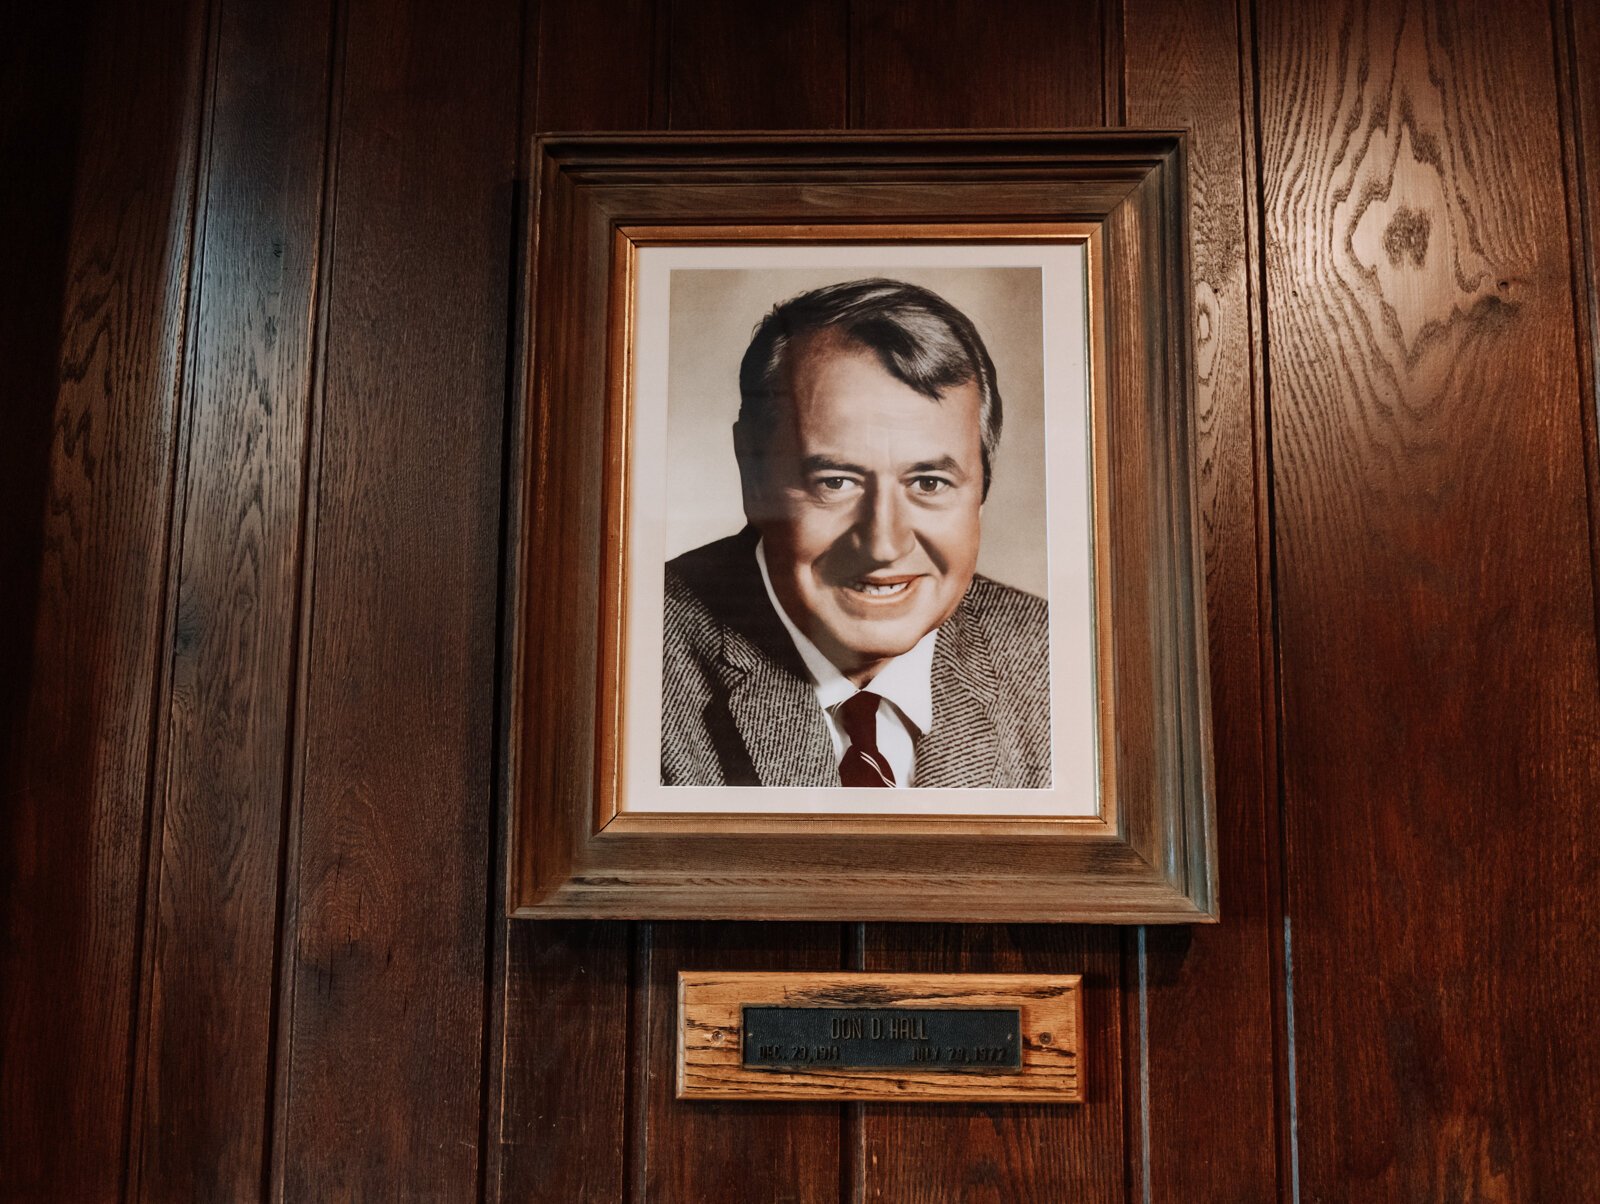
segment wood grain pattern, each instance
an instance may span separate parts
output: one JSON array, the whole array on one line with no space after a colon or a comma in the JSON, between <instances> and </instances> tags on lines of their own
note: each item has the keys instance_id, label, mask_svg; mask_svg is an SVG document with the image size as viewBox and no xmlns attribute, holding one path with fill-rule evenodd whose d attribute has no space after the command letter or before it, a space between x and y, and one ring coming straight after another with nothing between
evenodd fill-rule
<instances>
[{"instance_id":1,"label":"wood grain pattern","mask_svg":"<svg viewBox=\"0 0 1600 1204\"><path fill-rule=\"evenodd\" d=\"M1153 1200L1383 1200L1582 1201L1600 1184L1592 1027L1597 717L1595 365L1600 294L1600 12L1590 3L1340 0L1331 6L1120 0L1083 6L812 1L778 14L712 0L509 0L478 12L357 2L336 22L350 83L331 115L343 160L321 290L330 299L327 471L303 550L315 559L303 801L287 882L305 905L281 952L290 990L279 1065L276 1198L579 1200ZM496 922L491 943L496 567L516 152L534 128L1085 125L1125 105L1127 121L1190 124L1197 368L1224 923L1175 936L1147 929L1142 980L1136 937L1087 928L892 926L785 926ZM0 1200L247 1197L265 1045L256 1004L272 716L279 711L293 419L303 404L308 213L321 178L321 131L303 109L329 28L303 0L280 12L181 2L16 7L0 45L0 225L8 245L0 296L6 437L0 440ZM1080 1108L677 1104L660 1046L669 971L677 967L835 965L848 959L884 969L1083 971L1090 1100ZM1286 876L1277 871L1274 657L1280 657ZM1280 1125L1296 1109L1299 1166L1272 1157L1274 1072ZM1285 1001L1295 1006L1297 1077L1269 1049ZM486 1000L493 1085L481 1132L477 1090ZM145 1047L133 1047L142 965L154 972ZM1282 992L1280 898L1293 928L1293 995ZM205 118L207 44L220 52L215 118ZM1264 206L1251 213L1257 100ZM189 208L210 145L203 211Z\"/></svg>"},{"instance_id":2,"label":"wood grain pattern","mask_svg":"<svg viewBox=\"0 0 1600 1204\"><path fill-rule=\"evenodd\" d=\"M834 970L840 962L838 925L657 923L649 925L650 939L641 970L641 1016L637 1017L639 1048L631 1087L639 1106L633 1133L633 1199L679 1204L756 1195L818 1203L836 1200L840 1181L840 1107L829 1102L738 1104L676 1098L678 1018L677 982L680 971Z\"/></svg>"},{"instance_id":3,"label":"wood grain pattern","mask_svg":"<svg viewBox=\"0 0 1600 1204\"><path fill-rule=\"evenodd\" d=\"M489 1199L604 1202L622 1200L626 1130L624 1110L630 1035L630 958L633 925L621 922L531 923L500 920L507 925L503 984L504 1038L494 1053L503 1063L498 1094L491 1097Z\"/></svg>"},{"instance_id":4,"label":"wood grain pattern","mask_svg":"<svg viewBox=\"0 0 1600 1204\"><path fill-rule=\"evenodd\" d=\"M4 694L0 805L0 1199L116 1200L124 1186L133 1023L142 957L147 838L167 614L168 540L192 243L192 198L204 71L204 6L181 1L133 8L66 6L11 11L0 59L6 260L3 321L5 438L0 439L5 531L0 538L0 655Z\"/></svg>"},{"instance_id":5,"label":"wood grain pattern","mask_svg":"<svg viewBox=\"0 0 1600 1204\"><path fill-rule=\"evenodd\" d=\"M849 5L843 0L801 0L777 6L752 5L738 0L696 0L671 5L669 128L681 130L788 129L837 129L846 126Z\"/></svg>"},{"instance_id":6,"label":"wood grain pattern","mask_svg":"<svg viewBox=\"0 0 1600 1204\"><path fill-rule=\"evenodd\" d=\"M866 969L913 973L981 973L1082 974L1084 1019L1080 1044L1088 1100L1074 1107L1028 1104L969 1106L862 1105L861 1200L886 1204L930 1204L950 1200L1124 1201L1122 1043L1119 1018L1121 961L1120 938L1115 930L1085 927L1009 925L969 926L867 925Z\"/></svg>"},{"instance_id":7,"label":"wood grain pattern","mask_svg":"<svg viewBox=\"0 0 1600 1204\"><path fill-rule=\"evenodd\" d=\"M667 63L661 10L666 0L541 0L533 6L537 23L536 57L530 82L535 99L536 131L633 130L657 127L665 120Z\"/></svg>"},{"instance_id":8,"label":"wood grain pattern","mask_svg":"<svg viewBox=\"0 0 1600 1204\"><path fill-rule=\"evenodd\" d=\"M516 146L504 118L516 110L518 11L510 3L447 11L431 4L355 3L347 18L328 326L299 840L290 865L298 906L286 956L293 966L280 1195L284 1198L471 1198L478 1190L490 837L501 446L505 400L507 255Z\"/></svg>"},{"instance_id":9,"label":"wood grain pattern","mask_svg":"<svg viewBox=\"0 0 1600 1204\"><path fill-rule=\"evenodd\" d=\"M1323 9L1264 4L1259 32L1286 814L1302 1191L1307 1198L1578 1200L1592 1197L1600 1172L1592 1082L1600 1070L1600 1040L1587 1019L1597 964L1574 950L1591 930L1600 849L1587 802L1600 796L1600 717L1585 474L1549 10L1538 2L1500 6L1335 4Z\"/></svg>"},{"instance_id":10,"label":"wood grain pattern","mask_svg":"<svg viewBox=\"0 0 1600 1204\"><path fill-rule=\"evenodd\" d=\"M1223 923L1208 930L1149 928L1144 943L1146 1100L1148 1159L1136 1163L1152 1199L1194 1201L1270 1200L1278 1190L1277 1144L1262 1137L1288 1118L1276 1114L1274 1084L1287 1070L1275 1065L1273 944L1282 928L1271 863L1276 854L1275 802L1263 722L1262 556L1257 512L1264 521L1265 430L1257 378L1248 207L1254 193L1253 162L1241 116L1252 98L1240 96L1240 74L1218 68L1238 55L1241 35L1234 3L1127 0L1122 9L1127 123L1189 127L1189 188L1200 507L1209 629Z\"/></svg>"},{"instance_id":11,"label":"wood grain pattern","mask_svg":"<svg viewBox=\"0 0 1600 1204\"><path fill-rule=\"evenodd\" d=\"M1573 244L1575 259L1575 303L1579 306L1577 338L1582 421L1585 426L1592 576L1596 599L1596 625L1600 631L1600 79L1600 12L1593 4L1565 4L1566 27L1557 45L1566 52L1565 88L1570 92L1568 111L1569 170L1567 176L1568 205L1578 232Z\"/></svg>"},{"instance_id":12,"label":"wood grain pattern","mask_svg":"<svg viewBox=\"0 0 1600 1204\"><path fill-rule=\"evenodd\" d=\"M1098 1L1065 8L1048 0L1020 0L998 7L975 0L862 0L852 7L853 124L859 128L1057 128L1100 124L1102 112L1102 14Z\"/></svg>"},{"instance_id":13,"label":"wood grain pattern","mask_svg":"<svg viewBox=\"0 0 1600 1204\"><path fill-rule=\"evenodd\" d=\"M304 463L314 334L313 292L321 219L321 156L328 101L330 6L322 0L230 15L216 42L207 160L201 194L206 216L193 304L196 314L188 399L190 455L181 518L171 698L148 1025L135 1131L144 1135L135 1195L155 1199L243 1199L258 1192L265 1163L282 811L284 807L299 580Z\"/></svg>"},{"instance_id":14,"label":"wood grain pattern","mask_svg":"<svg viewBox=\"0 0 1600 1204\"><path fill-rule=\"evenodd\" d=\"M834 1099L916 1103L985 1101L1081 1103L1084 1089L1079 1041L1082 1028L1081 978L1071 975L904 974L680 971L677 977L677 1095L679 1099L780 1100ZM743 1009L752 1006L804 1008L964 1009L1014 1008L1020 1017L1020 1067L1013 1071L975 1074L820 1066L795 1073L745 1067Z\"/></svg>"}]
</instances>

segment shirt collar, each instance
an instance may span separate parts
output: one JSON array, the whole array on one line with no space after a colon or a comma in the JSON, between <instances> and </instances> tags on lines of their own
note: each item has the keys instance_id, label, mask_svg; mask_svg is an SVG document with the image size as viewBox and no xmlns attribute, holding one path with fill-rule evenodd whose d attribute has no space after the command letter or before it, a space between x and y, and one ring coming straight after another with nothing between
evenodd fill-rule
<instances>
[{"instance_id":1,"label":"shirt collar","mask_svg":"<svg viewBox=\"0 0 1600 1204\"><path fill-rule=\"evenodd\" d=\"M933 717L931 681L934 650L937 633L936 629L926 634L913 648L889 661L868 684L872 691L894 704L911 724L923 735L931 729ZM820 704L828 710L857 693L857 688L815 645L791 620L774 591L764 552L763 540L757 542L755 555L767 596L810 674Z\"/></svg>"}]
</instances>

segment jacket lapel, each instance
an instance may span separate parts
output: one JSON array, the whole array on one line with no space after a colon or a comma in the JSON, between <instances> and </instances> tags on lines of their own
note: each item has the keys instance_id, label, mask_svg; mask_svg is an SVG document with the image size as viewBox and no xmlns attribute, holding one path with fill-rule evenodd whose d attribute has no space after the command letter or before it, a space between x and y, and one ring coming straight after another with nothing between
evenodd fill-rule
<instances>
[{"instance_id":1,"label":"jacket lapel","mask_svg":"<svg viewBox=\"0 0 1600 1204\"><path fill-rule=\"evenodd\" d=\"M726 675L728 710L743 738L757 779L760 785L814 787L838 786L839 779L824 715L804 669L781 668L762 654L749 657L747 648L730 648L725 662L732 671ZM739 638L731 633L727 644L734 644Z\"/></svg>"},{"instance_id":2,"label":"jacket lapel","mask_svg":"<svg viewBox=\"0 0 1600 1204\"><path fill-rule=\"evenodd\" d=\"M826 721L804 664L771 605L754 559L754 533L748 531L730 568L718 606L724 617L720 672L730 716L742 737L757 781L760 785L812 787L838 786L839 778Z\"/></svg>"},{"instance_id":3,"label":"jacket lapel","mask_svg":"<svg viewBox=\"0 0 1600 1204\"><path fill-rule=\"evenodd\" d=\"M940 630L936 640L932 674L933 727L917 744L913 785L926 788L993 787L999 782L1000 742L994 719L997 684L987 642L964 601Z\"/></svg>"}]
</instances>

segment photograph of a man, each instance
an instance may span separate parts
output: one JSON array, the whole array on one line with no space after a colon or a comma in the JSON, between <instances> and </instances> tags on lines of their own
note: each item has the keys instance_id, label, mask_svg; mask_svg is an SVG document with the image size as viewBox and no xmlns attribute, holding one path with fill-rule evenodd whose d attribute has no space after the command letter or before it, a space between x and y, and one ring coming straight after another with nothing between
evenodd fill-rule
<instances>
[{"instance_id":1,"label":"photograph of a man","mask_svg":"<svg viewBox=\"0 0 1600 1204\"><path fill-rule=\"evenodd\" d=\"M661 783L674 786L1049 788L1052 782L1048 611L1045 599L978 573L984 503L993 481L1004 411L995 366L974 322L934 291L905 281L873 276L829 284L783 300L758 323L739 368L739 414L732 433L745 521L743 529L672 558L666 566L662 668Z\"/></svg>"}]
</instances>

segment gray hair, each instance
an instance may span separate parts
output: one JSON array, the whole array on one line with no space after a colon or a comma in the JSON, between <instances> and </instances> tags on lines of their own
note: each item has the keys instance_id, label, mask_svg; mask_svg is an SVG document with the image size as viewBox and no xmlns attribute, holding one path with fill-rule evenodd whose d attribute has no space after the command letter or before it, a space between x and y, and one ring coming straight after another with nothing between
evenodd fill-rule
<instances>
[{"instance_id":1,"label":"gray hair","mask_svg":"<svg viewBox=\"0 0 1600 1204\"><path fill-rule=\"evenodd\" d=\"M984 496L991 483L993 458L1001 434L1002 408L993 362L972 320L932 290L888 278L869 278L824 286L798 295L779 304L757 324L740 366L740 422L755 446L764 446L774 424L774 401L786 393L784 370L786 354L794 340L829 329L876 353L886 370L902 383L937 402L945 390L975 381L980 394L980 431Z\"/></svg>"}]
</instances>

